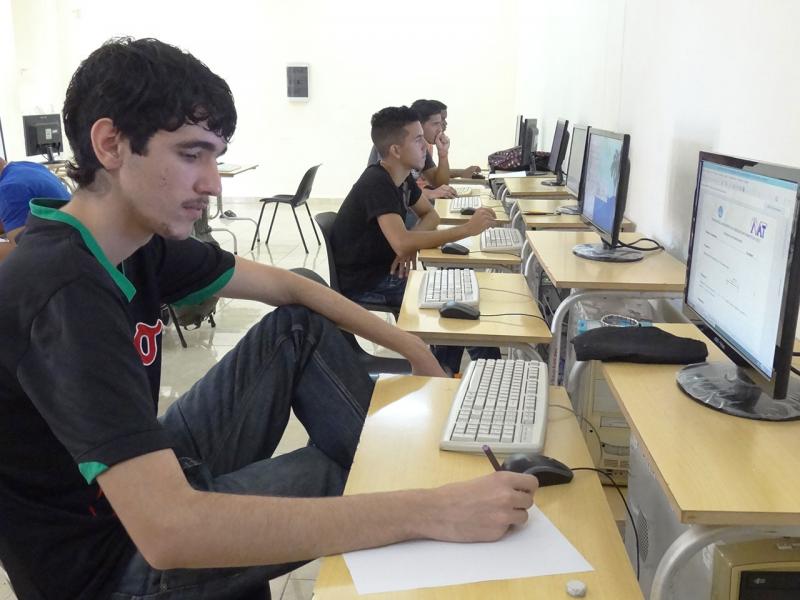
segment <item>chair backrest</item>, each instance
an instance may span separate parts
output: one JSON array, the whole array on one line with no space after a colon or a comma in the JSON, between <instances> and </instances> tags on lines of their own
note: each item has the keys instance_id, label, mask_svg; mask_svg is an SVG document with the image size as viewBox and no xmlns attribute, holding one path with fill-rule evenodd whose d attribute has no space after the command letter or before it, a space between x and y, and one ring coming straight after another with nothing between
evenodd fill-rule
<instances>
[{"instance_id":1,"label":"chair backrest","mask_svg":"<svg viewBox=\"0 0 800 600\"><path fill-rule=\"evenodd\" d=\"M317 171L321 164L311 167L304 175L299 185L296 193L292 201L292 206L299 206L306 202L310 196L312 187Z\"/></svg>"},{"instance_id":2,"label":"chair backrest","mask_svg":"<svg viewBox=\"0 0 800 600\"><path fill-rule=\"evenodd\" d=\"M330 281L330 287L338 292L340 291L331 242L331 237L335 220L338 214L329 210L329 212L318 213L314 218L318 225L324 239L328 258L329 273Z\"/></svg>"}]
</instances>

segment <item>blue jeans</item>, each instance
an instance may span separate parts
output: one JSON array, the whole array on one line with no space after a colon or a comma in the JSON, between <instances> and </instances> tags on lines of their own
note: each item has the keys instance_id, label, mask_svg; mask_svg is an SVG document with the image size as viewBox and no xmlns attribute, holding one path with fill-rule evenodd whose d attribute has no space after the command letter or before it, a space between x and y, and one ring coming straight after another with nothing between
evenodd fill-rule
<instances>
[{"instance_id":1,"label":"blue jeans","mask_svg":"<svg viewBox=\"0 0 800 600\"><path fill-rule=\"evenodd\" d=\"M347 295L352 301L374 304L381 304L397 308L401 306L406 286L407 280L390 274L380 281L371 290ZM449 369L453 373L459 373L464 347L460 346L451 346L435 345L430 347L433 354L442 367ZM468 347L467 352L472 360L482 359L497 359L502 358L499 349L495 347Z\"/></svg>"},{"instance_id":2,"label":"blue jeans","mask_svg":"<svg viewBox=\"0 0 800 600\"><path fill-rule=\"evenodd\" d=\"M287 306L276 309L250 330L240 343L165 412L159 421L175 437L175 450L190 484L196 489L235 494L295 497L318 497L342 494L374 386L356 359L352 349L331 322L301 306ZM301 563L241 568L155 570L137 553L128 565L112 597L116 600L146 598L150 600L268 598L268 580L297 568ZM306 447L272 458L293 410L311 437Z\"/></svg>"}]
</instances>

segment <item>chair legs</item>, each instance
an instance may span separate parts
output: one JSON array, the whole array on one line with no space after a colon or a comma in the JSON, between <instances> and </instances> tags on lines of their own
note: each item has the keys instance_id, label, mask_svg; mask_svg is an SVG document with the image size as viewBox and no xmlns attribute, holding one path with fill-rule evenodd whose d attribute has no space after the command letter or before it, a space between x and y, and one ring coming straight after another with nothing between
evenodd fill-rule
<instances>
[{"instance_id":1,"label":"chair legs","mask_svg":"<svg viewBox=\"0 0 800 600\"><path fill-rule=\"evenodd\" d=\"M317 241L318 245L321 245L321 243L315 227L313 218L312 217L308 203L306 202L305 204L311 225Z\"/></svg>"},{"instance_id":2,"label":"chair legs","mask_svg":"<svg viewBox=\"0 0 800 600\"><path fill-rule=\"evenodd\" d=\"M251 252L255 247L265 208L267 203L263 202L256 227L256 231L251 246ZM306 254L310 253L309 252L296 212L295 207L291 206L293 214ZM265 243L268 246L277 213L278 207L280 203L276 202ZM318 245L322 245L314 223L308 204L305 204L313 232L317 241Z\"/></svg>"},{"instance_id":3,"label":"chair legs","mask_svg":"<svg viewBox=\"0 0 800 600\"><path fill-rule=\"evenodd\" d=\"M265 244L266 245L268 246L269 241L273 227L276 216L279 203L275 203L275 207L269 229Z\"/></svg>"},{"instance_id":4,"label":"chair legs","mask_svg":"<svg viewBox=\"0 0 800 600\"><path fill-rule=\"evenodd\" d=\"M293 215L296 222L297 227L300 234L301 238L306 254L309 253L300 224L297 216L296 211L294 206L292 206ZM316 230L315 233L316 236Z\"/></svg>"},{"instance_id":5,"label":"chair legs","mask_svg":"<svg viewBox=\"0 0 800 600\"><path fill-rule=\"evenodd\" d=\"M262 202L262 206L256 227L253 239L251 246L251 252L254 250L256 242L258 241L259 236L260 226L265 208L266 206L266 202Z\"/></svg>"}]
</instances>

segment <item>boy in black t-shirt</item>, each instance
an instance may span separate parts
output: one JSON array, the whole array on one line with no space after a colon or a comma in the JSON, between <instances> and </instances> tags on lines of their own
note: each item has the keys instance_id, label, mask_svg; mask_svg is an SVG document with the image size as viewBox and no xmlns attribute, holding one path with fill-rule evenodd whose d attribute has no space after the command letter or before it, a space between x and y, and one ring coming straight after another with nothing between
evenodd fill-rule
<instances>
[{"instance_id":1,"label":"boy in black t-shirt","mask_svg":"<svg viewBox=\"0 0 800 600\"><path fill-rule=\"evenodd\" d=\"M439 366L422 341L389 325L324 286L273 267L251 262L188 237L211 196L221 193L217 163L235 129L236 113L228 84L192 56L157 40L121 39L104 44L82 63L69 83L64 106L65 129L76 158L69 175L80 185L69 203L35 199L26 231L17 249L0 266L0 340L0 374L0 559L21 598L238 598L266 594L266 581L311 558L415 538L472 541L498 539L512 524L525 522L537 483L535 477L505 472L435 489L337 497L343 490L373 388L335 324L404 354L419 375L443 375ZM160 304L198 303L211 294L262 301L278 306L159 419L157 415L161 345ZM308 446L272 459L291 411L302 421L311 438Z\"/></svg>"},{"instance_id":2,"label":"boy in black t-shirt","mask_svg":"<svg viewBox=\"0 0 800 600\"><path fill-rule=\"evenodd\" d=\"M478 208L466 224L438 231L439 217L427 201L419 201L420 191L411 179L409 208L420 219L410 231L405 226L407 210L403 201L403 184L410 180L412 169L419 169L424 164L426 148L421 125L416 112L406 107L387 107L372 116L371 137L381 157L379 163L368 166L345 199L334 222L331 243L342 292L354 301L400 307L405 289L408 272L415 262L417 251L479 234L494 223L494 212L487 208ZM461 347L439 347L434 353L442 364L453 372L458 372L462 353ZM500 358L500 352L495 348L470 348L471 358Z\"/></svg>"}]
</instances>

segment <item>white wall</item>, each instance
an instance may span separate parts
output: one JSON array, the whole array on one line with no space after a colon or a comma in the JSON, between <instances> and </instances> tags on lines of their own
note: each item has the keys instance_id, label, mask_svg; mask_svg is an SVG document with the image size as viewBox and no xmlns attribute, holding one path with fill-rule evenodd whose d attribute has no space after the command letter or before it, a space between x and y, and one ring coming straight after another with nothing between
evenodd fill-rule
<instances>
[{"instance_id":1,"label":"white wall","mask_svg":"<svg viewBox=\"0 0 800 600\"><path fill-rule=\"evenodd\" d=\"M83 57L112 35L152 36L189 50L227 80L234 93L240 121L226 160L235 163L259 162L259 170L224 182L226 195L267 195L294 191L304 170L317 162L323 162L312 195L320 197L343 197L363 170L371 144L369 137L370 115L387 105L409 104L418 97L437 98L448 104L452 138L451 163L456 167L485 161L488 152L512 145L516 73L516 0L489 3L466 0L427 1L411 0L399 4L369 1L329 2L306 0L283 2L197 0L191 4L145 0L136 3L104 0L9 0L13 14L17 65L20 82L0 89L0 109L3 122L20 122L22 114L60 109L68 79ZM310 63L310 102L292 103L286 99L285 65L293 61ZM22 153L21 130L7 136L14 143L15 157ZM43 37L57 31L57 43L44 46ZM8 7L8 0L0 0L0 10Z\"/></svg>"},{"instance_id":2,"label":"white wall","mask_svg":"<svg viewBox=\"0 0 800 600\"><path fill-rule=\"evenodd\" d=\"M760 2L753 0L675 0L668 3L655 0L562 0L557 7L521 8L528 13L520 21L536 18L540 48L559 48L554 60L538 61L540 67L533 75L521 62L516 110L545 119L545 142L550 143L554 121L559 117L631 134L631 169L627 215L637 222L639 231L654 235L677 255L686 258L698 150L708 150L800 167L800 114L797 108L800 86L796 63L800 47L795 25L800 17L800 3L787 0Z\"/></svg>"}]
</instances>

